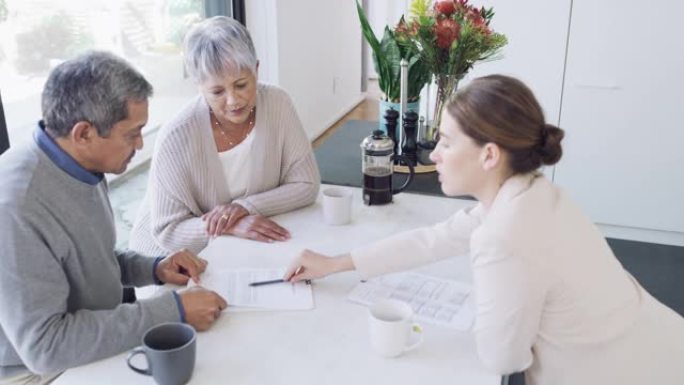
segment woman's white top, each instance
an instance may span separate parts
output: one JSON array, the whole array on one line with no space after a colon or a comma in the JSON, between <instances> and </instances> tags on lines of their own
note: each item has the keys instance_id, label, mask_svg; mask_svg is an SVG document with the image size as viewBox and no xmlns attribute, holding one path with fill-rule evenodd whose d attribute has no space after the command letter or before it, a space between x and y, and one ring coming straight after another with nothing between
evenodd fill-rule
<instances>
[{"instance_id":1,"label":"woman's white top","mask_svg":"<svg viewBox=\"0 0 684 385\"><path fill-rule=\"evenodd\" d=\"M219 156L230 199L237 199L245 196L248 186L249 181L250 159L249 155L252 145L254 136L251 131L242 142L227 151L219 152Z\"/></svg>"},{"instance_id":2,"label":"woman's white top","mask_svg":"<svg viewBox=\"0 0 684 385\"><path fill-rule=\"evenodd\" d=\"M407 269L446 257L470 254L477 317L473 331L481 361L501 375L525 370L527 385L684 385L684 318L657 301L622 267L599 230L566 193L538 173L513 176L504 183L488 211L481 205L457 213L449 219L432 227L413 230L352 251L355 268L365 277Z\"/></svg>"}]
</instances>

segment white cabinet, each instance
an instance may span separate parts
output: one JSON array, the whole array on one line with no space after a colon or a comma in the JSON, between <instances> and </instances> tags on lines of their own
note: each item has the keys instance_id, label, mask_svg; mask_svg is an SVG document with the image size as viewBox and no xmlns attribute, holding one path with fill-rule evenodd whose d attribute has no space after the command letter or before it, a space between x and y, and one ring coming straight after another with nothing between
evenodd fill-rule
<instances>
[{"instance_id":1,"label":"white cabinet","mask_svg":"<svg viewBox=\"0 0 684 385\"><path fill-rule=\"evenodd\" d=\"M681 16L684 12L684 3L661 0L643 3L608 0L574 0L573 4L560 119L560 127L566 129L563 160L556 167L554 181L570 193L597 223L644 229L684 233L684 125L681 120L684 109L684 42L681 31Z\"/></svg>"}]
</instances>

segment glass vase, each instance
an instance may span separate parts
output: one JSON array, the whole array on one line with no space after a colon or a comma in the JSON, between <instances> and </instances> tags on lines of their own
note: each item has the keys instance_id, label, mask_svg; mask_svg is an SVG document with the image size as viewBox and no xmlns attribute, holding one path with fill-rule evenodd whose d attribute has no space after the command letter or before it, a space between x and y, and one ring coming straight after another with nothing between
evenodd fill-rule
<instances>
[{"instance_id":1,"label":"glass vase","mask_svg":"<svg viewBox=\"0 0 684 385\"><path fill-rule=\"evenodd\" d=\"M450 98L457 89L459 83L466 74L449 75L451 74L441 74L436 76L437 92L432 120L429 125L429 131L427 137L432 139L434 142L438 140L439 127L443 111Z\"/></svg>"}]
</instances>

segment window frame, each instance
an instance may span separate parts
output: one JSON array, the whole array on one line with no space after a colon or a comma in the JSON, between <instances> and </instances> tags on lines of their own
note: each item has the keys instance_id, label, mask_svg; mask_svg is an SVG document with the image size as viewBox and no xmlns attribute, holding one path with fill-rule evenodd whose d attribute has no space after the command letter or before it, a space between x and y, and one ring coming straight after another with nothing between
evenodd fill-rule
<instances>
[{"instance_id":1,"label":"window frame","mask_svg":"<svg viewBox=\"0 0 684 385\"><path fill-rule=\"evenodd\" d=\"M4 153L10 146L9 142L9 138L8 131L5 118L4 109L2 102L2 96L0 92L0 154Z\"/></svg>"},{"instance_id":2,"label":"window frame","mask_svg":"<svg viewBox=\"0 0 684 385\"><path fill-rule=\"evenodd\" d=\"M246 25L245 4L245 0L205 0L204 7L205 5L205 17L208 18L215 16L220 16L220 15L232 17L244 25Z\"/></svg>"}]
</instances>

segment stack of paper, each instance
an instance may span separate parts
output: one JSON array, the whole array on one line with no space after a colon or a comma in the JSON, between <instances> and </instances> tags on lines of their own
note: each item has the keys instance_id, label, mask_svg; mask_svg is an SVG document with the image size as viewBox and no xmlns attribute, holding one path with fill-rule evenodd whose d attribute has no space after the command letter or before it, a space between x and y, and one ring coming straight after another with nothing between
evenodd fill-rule
<instances>
[{"instance_id":1,"label":"stack of paper","mask_svg":"<svg viewBox=\"0 0 684 385\"><path fill-rule=\"evenodd\" d=\"M209 270L202 275L200 285L221 295L230 304L226 311L233 312L239 311L270 310L307 310L314 308L312 286L303 282L293 283L286 282L252 287L249 283L283 278L285 270L281 269L232 269L230 270Z\"/></svg>"},{"instance_id":2,"label":"stack of paper","mask_svg":"<svg viewBox=\"0 0 684 385\"><path fill-rule=\"evenodd\" d=\"M414 272L387 275L371 279L356 286L348 296L349 300L368 306L382 299L396 299L408 303L414 311L416 320L424 322L442 325L461 330L469 330L474 320L474 307L470 299L471 285L455 281L442 279Z\"/></svg>"}]
</instances>

